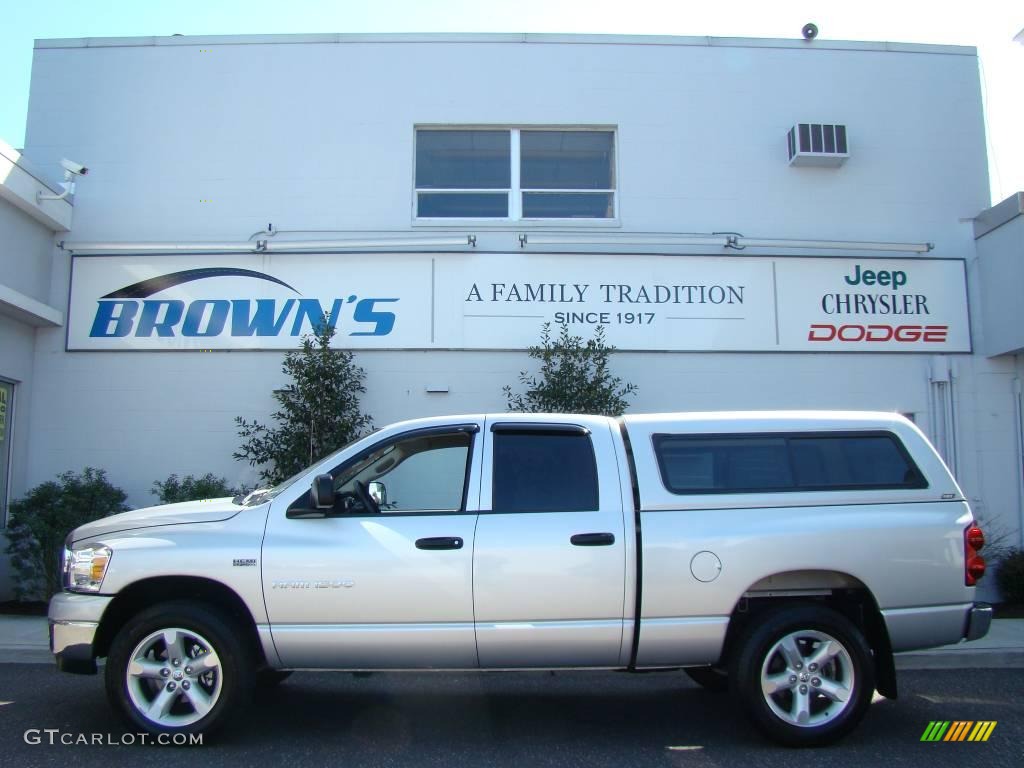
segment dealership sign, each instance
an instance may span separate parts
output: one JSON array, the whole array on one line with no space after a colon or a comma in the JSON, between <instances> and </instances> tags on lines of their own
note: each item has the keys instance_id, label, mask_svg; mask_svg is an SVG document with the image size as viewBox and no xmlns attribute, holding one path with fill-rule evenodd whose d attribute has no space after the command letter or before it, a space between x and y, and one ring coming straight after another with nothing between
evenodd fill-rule
<instances>
[{"instance_id":1,"label":"dealership sign","mask_svg":"<svg viewBox=\"0 0 1024 768\"><path fill-rule=\"evenodd\" d=\"M294 349L326 314L336 331L336 346L354 349L523 349L537 342L543 322L567 323L574 332L588 337L598 325L606 327L608 341L623 350L694 351L864 351L969 352L970 344L964 265L960 260L506 253L400 254L360 253L239 256L94 256L74 258L68 326L69 350Z\"/></svg>"}]
</instances>

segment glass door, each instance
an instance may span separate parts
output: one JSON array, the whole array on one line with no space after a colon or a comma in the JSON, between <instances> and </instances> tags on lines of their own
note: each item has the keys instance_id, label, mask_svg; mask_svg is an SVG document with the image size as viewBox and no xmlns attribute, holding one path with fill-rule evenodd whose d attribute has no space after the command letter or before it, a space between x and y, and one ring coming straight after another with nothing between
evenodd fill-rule
<instances>
[{"instance_id":1,"label":"glass door","mask_svg":"<svg viewBox=\"0 0 1024 768\"><path fill-rule=\"evenodd\" d=\"M13 404L14 384L0 379L0 527L5 527L7 522L8 487Z\"/></svg>"}]
</instances>

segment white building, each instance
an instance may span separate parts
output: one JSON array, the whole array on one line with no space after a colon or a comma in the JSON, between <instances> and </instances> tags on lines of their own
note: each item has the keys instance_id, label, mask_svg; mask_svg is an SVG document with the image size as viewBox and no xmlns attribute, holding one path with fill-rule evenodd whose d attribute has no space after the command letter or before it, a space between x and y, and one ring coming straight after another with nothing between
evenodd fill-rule
<instances>
[{"instance_id":1,"label":"white building","mask_svg":"<svg viewBox=\"0 0 1024 768\"><path fill-rule=\"evenodd\" d=\"M56 189L13 148L0 140L0 525L6 527L7 502L21 496L30 485L28 462L31 429L27 418L32 410L35 385L34 364L36 329L43 328L60 329L64 323L65 313L50 306L55 234L68 231L72 220L72 206L67 200L39 201L39 195L57 197L62 190ZM5 538L0 534L0 600L9 599L11 591Z\"/></svg>"},{"instance_id":2,"label":"white building","mask_svg":"<svg viewBox=\"0 0 1024 768\"><path fill-rule=\"evenodd\" d=\"M324 35L43 40L36 43L25 158L32 167L57 169L62 156L88 166L65 224L67 201L34 203L35 220L0 201L0 292L0 371L14 404L9 499L64 470L101 466L137 506L150 503L153 480L208 471L250 484L255 473L230 457L239 444L233 417L268 419L283 357L322 309L335 311L338 344L354 350L368 377L364 408L380 424L413 416L504 409L503 384L515 384L543 322L565 319L583 336L602 323L616 347L615 373L640 386L632 411L774 408L880 409L911 415L940 448L983 519L1019 540L1021 525L1021 279L1024 221L1017 209L990 208L977 54L972 48L831 41L531 35Z\"/></svg>"}]
</instances>

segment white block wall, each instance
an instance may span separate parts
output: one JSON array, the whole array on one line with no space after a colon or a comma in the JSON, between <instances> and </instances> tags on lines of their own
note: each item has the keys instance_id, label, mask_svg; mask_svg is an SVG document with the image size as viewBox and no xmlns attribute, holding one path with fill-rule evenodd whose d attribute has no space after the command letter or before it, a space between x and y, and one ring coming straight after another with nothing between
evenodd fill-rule
<instances>
[{"instance_id":1,"label":"white block wall","mask_svg":"<svg viewBox=\"0 0 1024 768\"><path fill-rule=\"evenodd\" d=\"M398 234L477 233L479 251L515 251L520 225L429 228L412 222L413 141L416 125L612 126L617 132L620 233L737 231L755 237L936 243L935 256L967 259L973 310L979 303L971 219L990 203L977 58L973 49L864 43L532 36L390 37L313 36L39 41L35 52L26 153L38 165L71 156L93 170L79 185L71 241L243 241L271 222L281 230L328 230L295 237L334 238L355 232ZM106 468L136 504L148 503L150 483L169 474L212 472L251 482L252 473L229 457L238 444L233 416L266 418L272 407L270 391L283 383L279 353L65 353L62 331L39 332L28 482L89 464ZM924 355L622 353L615 372L641 387L632 410L803 407L876 408L913 413L929 431L931 358ZM427 414L502 409L501 387L529 365L525 353L449 352L372 352L357 356L368 373L365 406L378 423ZM1013 363L976 354L952 356L960 481L985 513L1016 519L1018 457L1011 419ZM784 135L797 122L845 123L852 157L839 169L788 167ZM66 307L69 258L60 253L49 300ZM449 394L427 394L426 384L447 382ZM975 321L975 350L985 349Z\"/></svg>"}]
</instances>

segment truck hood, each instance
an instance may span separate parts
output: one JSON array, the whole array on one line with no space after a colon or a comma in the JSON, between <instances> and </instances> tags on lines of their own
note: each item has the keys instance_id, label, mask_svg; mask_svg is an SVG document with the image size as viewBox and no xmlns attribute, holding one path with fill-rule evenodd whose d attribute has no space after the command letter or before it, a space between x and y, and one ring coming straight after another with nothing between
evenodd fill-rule
<instances>
[{"instance_id":1,"label":"truck hood","mask_svg":"<svg viewBox=\"0 0 1024 768\"><path fill-rule=\"evenodd\" d=\"M217 499L193 501L144 508L118 514L87 523L75 529L69 537L73 543L83 539L134 529L195 523L216 522L230 519L246 508L232 502L231 496Z\"/></svg>"}]
</instances>

